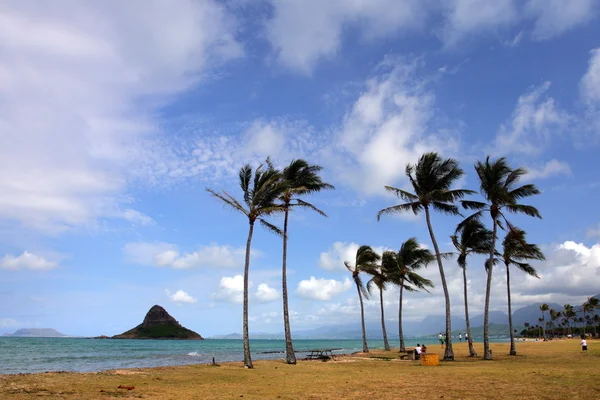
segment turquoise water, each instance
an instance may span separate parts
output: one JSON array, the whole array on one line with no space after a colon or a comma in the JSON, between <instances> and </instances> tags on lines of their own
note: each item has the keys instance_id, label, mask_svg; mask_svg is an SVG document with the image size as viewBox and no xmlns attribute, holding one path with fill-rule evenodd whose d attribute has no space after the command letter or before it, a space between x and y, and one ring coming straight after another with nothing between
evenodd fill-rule
<instances>
[{"instance_id":1,"label":"turquoise water","mask_svg":"<svg viewBox=\"0 0 600 400\"><path fill-rule=\"evenodd\" d=\"M204 363L210 363L213 357L219 362L243 360L243 344L241 340L220 340L188 341L166 340L108 340L77 338L16 338L0 337L0 374L29 373L51 371L72 371L87 372L114 369L165 366ZM334 354L350 353L362 350L362 340L332 340L294 340L294 347L299 358L306 357L305 351L312 349L335 349ZM252 359L279 359L284 357L285 342L281 340L251 340ZM435 338L418 338L405 340L406 346L413 346L418 342L433 346L438 345ZM368 340L369 348L383 348L383 340ZM391 346L398 346L397 340L390 340Z\"/></svg>"},{"instance_id":2,"label":"turquoise water","mask_svg":"<svg viewBox=\"0 0 600 400\"><path fill-rule=\"evenodd\" d=\"M243 360L243 344L241 340L221 340L187 341L165 340L109 340L74 338L9 338L0 337L0 374L28 373L50 371L75 371L86 372L113 369L164 366L203 363L210 363L213 357L219 362ZM317 348L335 348L334 354L351 353L362 349L362 340L294 340L294 347L299 358L305 357L306 353L299 352ZM251 340L252 359L278 359L284 357L285 342L281 340ZM373 348L383 348L383 340L370 340L368 344ZM405 342L410 347L419 341L410 339ZM398 344L392 341L392 347Z\"/></svg>"}]
</instances>

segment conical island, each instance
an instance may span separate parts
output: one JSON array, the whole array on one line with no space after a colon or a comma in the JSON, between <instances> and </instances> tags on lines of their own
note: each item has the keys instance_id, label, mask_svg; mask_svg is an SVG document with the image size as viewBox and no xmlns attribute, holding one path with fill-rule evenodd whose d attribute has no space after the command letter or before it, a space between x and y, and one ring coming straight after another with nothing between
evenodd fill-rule
<instances>
[{"instance_id":1,"label":"conical island","mask_svg":"<svg viewBox=\"0 0 600 400\"><path fill-rule=\"evenodd\" d=\"M142 323L134 328L121 334L111 337L114 339L169 339L192 340L204 340L199 334L184 327L162 307L158 305L154 305L147 313Z\"/></svg>"}]
</instances>

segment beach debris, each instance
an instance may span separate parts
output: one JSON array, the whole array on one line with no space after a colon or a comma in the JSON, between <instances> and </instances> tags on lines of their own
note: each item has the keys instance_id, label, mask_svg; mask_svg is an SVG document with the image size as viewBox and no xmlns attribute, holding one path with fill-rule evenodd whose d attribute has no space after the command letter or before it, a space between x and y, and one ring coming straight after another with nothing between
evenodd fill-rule
<instances>
[{"instance_id":1,"label":"beach debris","mask_svg":"<svg viewBox=\"0 0 600 400\"><path fill-rule=\"evenodd\" d=\"M119 389L132 390L136 387L135 386L119 385L117 388Z\"/></svg>"}]
</instances>

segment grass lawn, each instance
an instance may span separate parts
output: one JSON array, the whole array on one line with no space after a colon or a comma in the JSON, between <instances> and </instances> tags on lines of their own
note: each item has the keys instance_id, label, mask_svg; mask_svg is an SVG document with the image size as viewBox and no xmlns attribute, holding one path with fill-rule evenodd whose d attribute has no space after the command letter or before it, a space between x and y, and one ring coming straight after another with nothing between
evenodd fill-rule
<instances>
[{"instance_id":1,"label":"grass lawn","mask_svg":"<svg viewBox=\"0 0 600 400\"><path fill-rule=\"evenodd\" d=\"M456 362L442 362L439 367L421 367L418 362L398 360L396 352L372 351L369 355L341 357L334 361L301 361L295 366L286 365L283 361L256 361L254 370L242 369L242 363L230 363L215 367L203 365L110 371L98 373L51 373L16 375L0 375L0 399L61 398L70 399L154 398L165 399L419 399L600 399L600 340L588 340L588 354L582 354L578 339L547 342L526 342L517 344L518 357L508 356L509 344L492 344L495 361L484 361L480 358L469 359L466 343L459 343L454 346ZM442 354L440 346L430 345L427 351ZM483 352L482 343L476 343L476 349L480 356ZM135 386L132 390L117 388L121 386Z\"/></svg>"}]
</instances>

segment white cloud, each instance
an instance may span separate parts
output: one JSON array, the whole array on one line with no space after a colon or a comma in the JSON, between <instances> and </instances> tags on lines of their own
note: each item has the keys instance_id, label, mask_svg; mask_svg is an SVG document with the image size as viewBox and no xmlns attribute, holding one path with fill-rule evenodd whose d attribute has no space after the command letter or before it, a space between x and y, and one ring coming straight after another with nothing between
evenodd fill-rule
<instances>
[{"instance_id":1,"label":"white cloud","mask_svg":"<svg viewBox=\"0 0 600 400\"><path fill-rule=\"evenodd\" d=\"M25 251L19 256L15 256L11 254L7 254L0 259L0 268L4 269L17 270L25 269L36 270L47 270L56 268L59 266L57 262L51 261L45 258L26 251Z\"/></svg>"},{"instance_id":2,"label":"white cloud","mask_svg":"<svg viewBox=\"0 0 600 400\"><path fill-rule=\"evenodd\" d=\"M135 224L146 226L155 224L155 221L150 217L138 211L131 209L125 209L122 214L122 217L126 220Z\"/></svg>"},{"instance_id":3,"label":"white cloud","mask_svg":"<svg viewBox=\"0 0 600 400\"><path fill-rule=\"evenodd\" d=\"M580 90L582 99L589 104L600 103L600 48L592 49L587 71L580 81Z\"/></svg>"},{"instance_id":4,"label":"white cloud","mask_svg":"<svg viewBox=\"0 0 600 400\"><path fill-rule=\"evenodd\" d=\"M366 82L366 91L362 93L345 117L341 128L328 148L324 149L323 155L339 179L361 193L372 194L384 194L384 185L396 185L406 182L404 170L407 163L416 162L421 154L428 151L439 151L449 155L458 148L454 135L441 130L436 132L430 125L432 119L435 115L434 106L434 95L426 89L427 81L419 78L416 74L422 64L422 59L407 60L388 57L377 67L377 75Z\"/></svg>"},{"instance_id":5,"label":"white cloud","mask_svg":"<svg viewBox=\"0 0 600 400\"><path fill-rule=\"evenodd\" d=\"M299 296L306 299L323 300L329 300L333 297L348 290L352 287L352 281L347 277L342 282L331 279L325 279L321 278L317 279L315 277L311 276L309 280L301 280L298 285L296 292Z\"/></svg>"},{"instance_id":6,"label":"white cloud","mask_svg":"<svg viewBox=\"0 0 600 400\"><path fill-rule=\"evenodd\" d=\"M257 290L255 296L258 301L264 303L270 302L280 299L280 294L276 289L269 287L267 283L262 283L258 285Z\"/></svg>"},{"instance_id":7,"label":"white cloud","mask_svg":"<svg viewBox=\"0 0 600 400\"><path fill-rule=\"evenodd\" d=\"M171 302L182 304L186 303L187 304L197 303L197 300L191 296L186 292L182 290L178 290L177 292L173 293L172 293L167 289L166 288L165 293Z\"/></svg>"},{"instance_id":8,"label":"white cloud","mask_svg":"<svg viewBox=\"0 0 600 400\"><path fill-rule=\"evenodd\" d=\"M541 279L526 277L515 285L516 290L529 295L550 294L557 294L573 296L589 296L597 294L600 287L600 244L597 243L589 247L583 244L572 241L567 241L561 244L553 246L546 253L546 261L536 266Z\"/></svg>"},{"instance_id":9,"label":"white cloud","mask_svg":"<svg viewBox=\"0 0 600 400\"><path fill-rule=\"evenodd\" d=\"M597 0L529 0L525 6L525 12L530 14L535 17L535 21L532 34L533 39L538 40L543 40L552 38L560 35L573 28L587 23L594 19L597 13L598 8L598 4Z\"/></svg>"},{"instance_id":10,"label":"white cloud","mask_svg":"<svg viewBox=\"0 0 600 400\"><path fill-rule=\"evenodd\" d=\"M18 325L18 321L14 319L10 318L0 318L0 327L3 328L11 327L16 326Z\"/></svg>"},{"instance_id":11,"label":"white cloud","mask_svg":"<svg viewBox=\"0 0 600 400\"><path fill-rule=\"evenodd\" d=\"M468 37L473 37L477 34L485 34L494 33L500 29L505 28L513 24L519 15L513 0L497 0L493 1L483 0L450 0L446 16L446 20L442 32L442 38L446 45L452 47L463 41Z\"/></svg>"},{"instance_id":12,"label":"white cloud","mask_svg":"<svg viewBox=\"0 0 600 400\"><path fill-rule=\"evenodd\" d=\"M126 191L129 180L143 173L160 173L160 155L152 144L158 133L154 110L169 100L171 96L196 85L213 67L242 54L242 49L234 38L235 24L218 2L183 0L175 7L165 1L79 2L75 13L72 2L63 0L46 3L6 0L0 15L0 173L0 218L46 232L56 232L73 227L93 225L98 218L131 218L133 213L121 210L127 201ZM146 171L144 163L157 167ZM150 152L156 152L154 159L149 158ZM152 177L142 176L144 182Z\"/></svg>"},{"instance_id":13,"label":"white cloud","mask_svg":"<svg viewBox=\"0 0 600 400\"><path fill-rule=\"evenodd\" d=\"M241 247L237 248L227 245L211 244L207 246L200 246L195 252L180 252L176 245L162 242L138 242L125 244L124 252L128 261L133 263L178 269L186 269L198 267L219 267L232 268L244 266L245 248ZM250 256L256 257L261 253L257 250L253 250Z\"/></svg>"},{"instance_id":14,"label":"white cloud","mask_svg":"<svg viewBox=\"0 0 600 400\"><path fill-rule=\"evenodd\" d=\"M237 275L233 277L222 277L220 281L218 289L212 295L212 299L242 304L243 300L243 275ZM250 287L250 281L249 284Z\"/></svg>"},{"instance_id":15,"label":"white cloud","mask_svg":"<svg viewBox=\"0 0 600 400\"><path fill-rule=\"evenodd\" d=\"M327 252L320 252L319 264L321 268L331 271L347 271L344 263L348 261L351 266L353 266L356 257L356 253L360 245L352 242L349 243L337 241L339 242L334 242ZM371 247L377 253L381 255L386 249L380 246Z\"/></svg>"},{"instance_id":16,"label":"white cloud","mask_svg":"<svg viewBox=\"0 0 600 400\"><path fill-rule=\"evenodd\" d=\"M504 45L508 47L517 47L521 42L523 38L524 34L523 30L522 32L521 30L513 39L509 40L503 42Z\"/></svg>"},{"instance_id":17,"label":"white cloud","mask_svg":"<svg viewBox=\"0 0 600 400\"><path fill-rule=\"evenodd\" d=\"M553 98L545 95L551 86L551 82L546 82L541 85L532 89L520 97L509 121L501 126L494 144L494 152L504 154L515 152L523 153L531 155L540 153L554 135L562 133L572 117L566 112L560 109Z\"/></svg>"},{"instance_id":18,"label":"white cloud","mask_svg":"<svg viewBox=\"0 0 600 400\"><path fill-rule=\"evenodd\" d=\"M524 178L531 180L538 179L543 179L558 175L565 175L569 176L572 172L568 163L554 159L552 159L540 167L527 167L528 173Z\"/></svg>"},{"instance_id":19,"label":"white cloud","mask_svg":"<svg viewBox=\"0 0 600 400\"><path fill-rule=\"evenodd\" d=\"M266 34L274 50L277 61L289 69L304 74L310 74L319 61L330 58L339 52L342 47L342 38L344 30L351 26L358 28L363 38L367 40L422 27L428 14L424 1L418 0L405 0L401 2L394 0L381 0L359 1L335 0L324 1L318 0L270 0L274 8L273 17L266 23Z\"/></svg>"}]
</instances>

